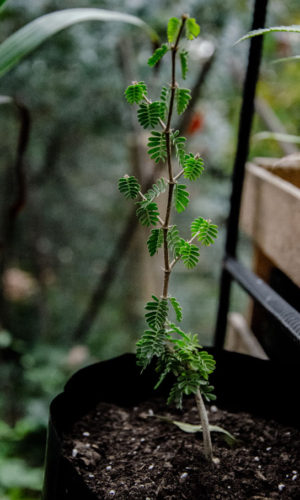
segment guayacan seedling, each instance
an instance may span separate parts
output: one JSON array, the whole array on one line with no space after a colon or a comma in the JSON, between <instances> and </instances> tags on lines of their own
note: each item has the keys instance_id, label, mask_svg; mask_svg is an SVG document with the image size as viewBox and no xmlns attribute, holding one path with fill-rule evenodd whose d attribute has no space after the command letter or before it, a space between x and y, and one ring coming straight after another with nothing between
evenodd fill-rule
<instances>
[{"instance_id":1,"label":"guayacan seedling","mask_svg":"<svg viewBox=\"0 0 300 500\"><path fill-rule=\"evenodd\" d=\"M169 85L162 87L159 100L151 101L145 82L132 82L125 91L125 97L130 105L138 104L137 117L142 128L150 129L148 144L148 154L155 163L163 162L166 166L167 178L162 177L146 192L142 194L139 182L134 176L126 175L119 180L119 190L128 199L136 200L136 215L143 226L152 227L147 243L150 256L155 255L158 250L162 248L163 262L162 292L160 298L153 295L151 300L145 306L147 328L137 343L137 363L144 369L154 359L159 377L156 387L160 385L168 373L175 375L175 382L172 387L168 399L168 403L173 402L181 408L183 395L194 394L203 432L204 454L209 461L213 459L210 434L207 415L203 399L210 400L215 399L208 379L215 367L214 357L202 349L199 344L197 335L184 332L179 326L169 319L169 309L173 309L178 323L182 320L182 309L177 299L169 294L169 284L170 276L176 264L181 260L188 269L195 268L200 254L199 247L195 243L206 246L212 245L217 235L217 226L207 219L198 216L191 224L191 237L187 240L180 236L178 228L171 221L172 211L183 212L189 203L189 194L186 183L182 183L182 178L188 181L197 181L204 169L203 158L186 150L186 138L181 136L179 131L172 128L172 119L175 112L180 115L185 111L191 98L191 91L180 86L176 80L177 69L176 64L179 58L182 79L185 79L188 68L188 53L185 42L181 44L181 39L193 40L200 34L200 27L193 18L184 15L179 19L174 17L169 20L167 28L168 42L158 47L148 61L149 66L154 66L163 58L170 57L171 80ZM167 197L165 214L160 214L155 200L164 193Z\"/></svg>"}]
</instances>

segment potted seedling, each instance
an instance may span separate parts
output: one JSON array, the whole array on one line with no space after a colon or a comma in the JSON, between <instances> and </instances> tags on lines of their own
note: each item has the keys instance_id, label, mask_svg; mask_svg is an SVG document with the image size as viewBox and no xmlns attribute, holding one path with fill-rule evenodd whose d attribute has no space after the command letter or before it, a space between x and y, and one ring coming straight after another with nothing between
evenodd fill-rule
<instances>
[{"instance_id":1,"label":"potted seedling","mask_svg":"<svg viewBox=\"0 0 300 500\"><path fill-rule=\"evenodd\" d=\"M215 367L213 356L206 351L201 350L197 335L186 333L169 319L169 308L173 309L179 323L182 319L182 309L177 299L169 294L170 275L179 260L189 269L193 269L197 264L200 252L194 242L207 246L213 243L217 235L217 226L209 220L199 217L191 223L191 238L187 240L180 236L177 226L172 223L172 210L180 213L185 210L189 202L189 194L186 184L182 182L182 178L192 182L198 180L204 169L203 161L199 154L189 153L186 149L186 138L181 136L179 131L172 128L172 119L176 111L179 116L187 109L191 96L191 91L178 85L176 78L176 64L179 59L183 80L186 76L188 51L180 47L181 36L192 41L200 32L200 27L193 18L183 15L181 19L171 18L167 27L168 42L157 49L147 62L152 68L169 52L171 53L171 82L162 88L159 101L152 101L149 96L146 84L142 82L133 82L124 93L129 104L138 106L137 116L140 124L144 129L151 129L148 144L148 154L155 163L161 162L166 166L167 178L161 177L146 193L142 193L140 184L135 177L126 175L119 180L119 190L127 198L136 200L136 215L143 226L152 227L147 243L150 256L154 256L161 248L163 256L162 281L162 292L159 298L154 295L145 307L147 328L137 344L137 362L144 370L154 358L159 378L156 387L160 385L168 373L172 373L176 378L168 397L168 403L174 403L181 408L183 395L194 394L203 431L204 455L208 460L212 460L212 448L207 415L203 399L211 400L215 398L208 379ZM164 193L166 197L165 214L160 214L155 200ZM173 166L175 152L177 167Z\"/></svg>"},{"instance_id":2,"label":"potted seedling","mask_svg":"<svg viewBox=\"0 0 300 500\"><path fill-rule=\"evenodd\" d=\"M163 175L144 193L137 177L125 174L119 181L119 192L136 204L136 214L140 223L150 229L146 244L151 257L160 251L162 258L161 296L153 295L146 305L146 329L138 341L136 355L129 354L82 369L69 380L64 391L51 404L44 492L44 500L117 498L124 499L183 498L188 499L205 498L275 498L286 489L290 498L295 498L298 478L296 450L292 455L293 442L300 438L296 430L261 418L277 418L289 425L297 422L299 413L292 397L297 384L291 377L292 372L283 361L280 370L271 362L223 351L213 354L212 349L202 350L197 335L184 332L178 324L182 319L182 309L177 298L172 296L169 289L171 273L180 261L189 269L193 269L200 258L199 246L211 246L217 235L217 226L208 219L199 216L191 222L191 237L183 238L173 220L174 212L184 212L190 199L186 182L197 182L204 169L202 157L187 150L186 140L173 126L173 115L184 113L191 98L191 91L177 82L177 78L185 79L188 59L187 43L198 36L200 29L195 20L184 14L180 19L171 17L167 29L168 41L156 50L147 63L151 66L170 60L170 83L162 88L159 100L151 100L145 82L132 82L124 93L129 104L137 107L137 117L142 128L149 129L148 154L154 162L154 170L164 164ZM232 442L232 435L218 425L228 425L239 440L237 449L218 441L218 452L213 455L210 430L216 430ZM283 457L277 468L269 465L268 458L279 434L287 447L283 453L281 443L275 454ZM217 419L218 408L213 405L209 411L213 426L209 424L204 400L211 401L216 398L222 413ZM184 395L188 406L183 416L174 406L181 408ZM157 197L166 197L165 209L159 211ZM200 430L203 436L203 446L195 434ZM285 392L285 406L280 405L280 395ZM256 419L244 411L261 417Z\"/></svg>"}]
</instances>

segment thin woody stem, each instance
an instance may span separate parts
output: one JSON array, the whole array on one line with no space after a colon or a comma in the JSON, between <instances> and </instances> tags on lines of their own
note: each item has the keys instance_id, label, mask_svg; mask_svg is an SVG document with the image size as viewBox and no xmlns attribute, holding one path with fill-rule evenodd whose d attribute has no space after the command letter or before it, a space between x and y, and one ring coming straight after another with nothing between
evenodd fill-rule
<instances>
[{"instance_id":1,"label":"thin woody stem","mask_svg":"<svg viewBox=\"0 0 300 500\"><path fill-rule=\"evenodd\" d=\"M171 272L169 258L168 241L167 241L173 194L175 183L173 177L173 172L171 158L171 131L170 127L173 110L176 87L176 55L180 38L187 18L183 15L181 24L175 43L171 48L172 68L171 92L167 122L164 129L164 132L166 140L168 174L169 187L168 190L168 196L165 219L163 229L164 266L164 277L162 298L168 298L169 277Z\"/></svg>"}]
</instances>

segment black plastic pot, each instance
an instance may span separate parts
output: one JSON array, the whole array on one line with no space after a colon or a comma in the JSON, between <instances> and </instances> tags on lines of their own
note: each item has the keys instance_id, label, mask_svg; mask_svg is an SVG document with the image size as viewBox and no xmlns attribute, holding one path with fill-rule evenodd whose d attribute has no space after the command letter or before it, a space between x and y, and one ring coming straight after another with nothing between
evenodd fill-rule
<instances>
[{"instance_id":1,"label":"black plastic pot","mask_svg":"<svg viewBox=\"0 0 300 500\"><path fill-rule=\"evenodd\" d=\"M158 375L150 368L141 375L133 354L126 354L111 360L100 362L80 370L68 381L63 392L56 397L51 404L47 446L43 500L88 500L97 498L83 481L71 464L62 455L63 434L75 422L101 401L114 403L123 406L133 406L148 399L154 392L153 387ZM216 353L211 349L207 349L216 356L217 368L211 379L217 395L217 406L234 412L247 411L253 414L277 420L290 425L300 426L300 411L298 402L299 386L299 368L285 364L280 364L226 351ZM155 394L167 393L170 382L166 382Z\"/></svg>"}]
</instances>

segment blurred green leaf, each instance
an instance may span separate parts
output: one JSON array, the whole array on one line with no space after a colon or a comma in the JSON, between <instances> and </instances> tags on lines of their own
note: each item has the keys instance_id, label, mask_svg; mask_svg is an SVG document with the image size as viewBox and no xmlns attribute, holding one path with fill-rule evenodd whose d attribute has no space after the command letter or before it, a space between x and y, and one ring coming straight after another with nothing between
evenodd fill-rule
<instances>
[{"instance_id":1,"label":"blurred green leaf","mask_svg":"<svg viewBox=\"0 0 300 500\"><path fill-rule=\"evenodd\" d=\"M4 41L0 46L0 76L3 75L16 65L21 59L30 53L49 38L60 31L77 23L85 21L115 21L128 23L142 28L148 35L152 41L157 40L158 36L153 29L138 17L122 13L102 9L84 8L68 9L55 12L42 16L23 27Z\"/></svg>"},{"instance_id":2,"label":"blurred green leaf","mask_svg":"<svg viewBox=\"0 0 300 500\"><path fill-rule=\"evenodd\" d=\"M275 27L265 28L254 30L249 32L238 40L234 45L235 45L242 41L258 36L270 33L277 32L300 33L300 25L292 25L290 26L279 26Z\"/></svg>"}]
</instances>

